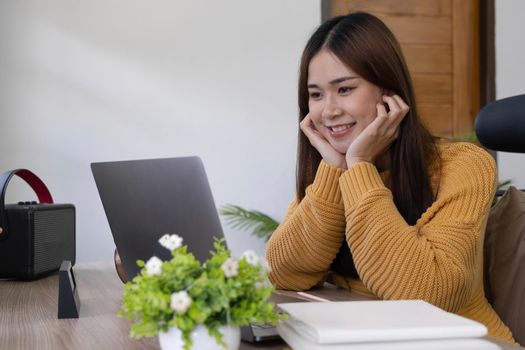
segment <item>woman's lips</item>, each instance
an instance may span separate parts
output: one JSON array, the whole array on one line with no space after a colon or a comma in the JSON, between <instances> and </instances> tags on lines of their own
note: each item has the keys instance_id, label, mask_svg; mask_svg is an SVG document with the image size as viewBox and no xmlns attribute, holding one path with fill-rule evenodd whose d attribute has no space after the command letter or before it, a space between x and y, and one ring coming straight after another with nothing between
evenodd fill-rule
<instances>
[{"instance_id":1,"label":"woman's lips","mask_svg":"<svg viewBox=\"0 0 525 350\"><path fill-rule=\"evenodd\" d=\"M356 123L357 122L351 122L353 123L330 126L327 126L330 135L335 138L341 137L351 132Z\"/></svg>"}]
</instances>

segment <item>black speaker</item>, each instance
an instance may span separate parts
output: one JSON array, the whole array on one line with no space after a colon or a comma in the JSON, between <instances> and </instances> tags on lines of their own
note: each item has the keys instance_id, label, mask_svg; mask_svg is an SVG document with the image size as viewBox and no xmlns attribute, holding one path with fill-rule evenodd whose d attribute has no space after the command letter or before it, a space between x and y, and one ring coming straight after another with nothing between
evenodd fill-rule
<instances>
[{"instance_id":1,"label":"black speaker","mask_svg":"<svg viewBox=\"0 0 525 350\"><path fill-rule=\"evenodd\" d=\"M17 169L0 175L0 278L13 278L27 280L32 280L44 275L58 270L63 260L75 261L75 207L71 204L53 204L52 196L44 183L31 171L24 169ZM39 202L21 202L5 205L5 195L8 183L15 174L30 185L37 195Z\"/></svg>"}]
</instances>

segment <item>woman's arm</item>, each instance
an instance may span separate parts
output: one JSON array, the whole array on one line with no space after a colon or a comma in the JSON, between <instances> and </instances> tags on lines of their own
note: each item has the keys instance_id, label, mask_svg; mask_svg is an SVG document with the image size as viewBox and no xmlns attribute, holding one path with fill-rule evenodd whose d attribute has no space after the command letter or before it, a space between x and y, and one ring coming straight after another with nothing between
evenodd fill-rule
<instances>
[{"instance_id":1,"label":"woman's arm","mask_svg":"<svg viewBox=\"0 0 525 350\"><path fill-rule=\"evenodd\" d=\"M341 192L339 188L339 178L345 170L329 165L323 161L319 165L313 184L307 188L305 198L297 205L297 199L293 201L283 222L272 235L267 246L266 257L270 264L271 268L269 275L270 281L278 288L294 290L304 290L316 285L324 278L344 239L345 220Z\"/></svg>"},{"instance_id":2,"label":"woman's arm","mask_svg":"<svg viewBox=\"0 0 525 350\"><path fill-rule=\"evenodd\" d=\"M438 198L413 227L408 225L398 211L393 201L391 193L383 184L375 167L369 163L356 163L340 179L347 224L346 238L352 253L357 270L366 287L381 299L422 299L449 311L457 311L470 299L480 259L482 232L496 185L496 173L495 162L486 152L471 144L457 144L449 147L442 157L443 164Z\"/></svg>"}]
</instances>

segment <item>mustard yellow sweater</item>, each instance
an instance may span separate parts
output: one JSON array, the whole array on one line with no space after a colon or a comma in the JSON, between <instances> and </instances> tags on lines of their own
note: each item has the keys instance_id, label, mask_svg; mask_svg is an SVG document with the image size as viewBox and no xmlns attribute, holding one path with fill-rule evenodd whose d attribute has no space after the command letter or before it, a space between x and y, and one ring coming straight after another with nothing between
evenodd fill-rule
<instances>
[{"instance_id":1,"label":"mustard yellow sweater","mask_svg":"<svg viewBox=\"0 0 525 350\"><path fill-rule=\"evenodd\" d=\"M366 162L358 163L347 170L331 167L322 160L313 183L308 187L304 199L298 204L296 199L291 203L284 221L273 234L268 244L266 255L271 267L270 279L277 288L295 290L306 290L323 281L342 244L349 245L360 281L335 275L337 285L380 299L423 299L443 309L483 323L488 327L489 335L512 342L512 335L486 300L483 289L483 240L488 213L496 188L496 164L489 154L477 146L467 143L443 143L439 145L441 158L441 173L431 169L431 183L437 198L412 227L408 225L395 206L388 185L388 174L380 174L374 165Z\"/></svg>"}]
</instances>

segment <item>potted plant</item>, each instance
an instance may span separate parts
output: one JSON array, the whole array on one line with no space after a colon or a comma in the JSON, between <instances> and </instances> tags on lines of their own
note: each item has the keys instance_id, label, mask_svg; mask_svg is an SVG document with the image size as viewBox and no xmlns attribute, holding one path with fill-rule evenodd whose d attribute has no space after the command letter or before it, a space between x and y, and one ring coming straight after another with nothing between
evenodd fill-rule
<instances>
[{"instance_id":1,"label":"potted plant","mask_svg":"<svg viewBox=\"0 0 525 350\"><path fill-rule=\"evenodd\" d=\"M273 304L267 302L274 289L266 280L267 264L252 251L247 251L238 259L233 258L230 251L226 249L222 240L216 240L214 245L215 249L209 259L201 264L182 244L182 238L175 234L167 234L160 238L159 243L173 253L170 261L162 261L155 256L146 261L137 261L138 266L142 268L140 274L124 286L122 307L118 314L132 321L130 335L135 338L159 334L159 341L162 349L237 349L240 341L239 327L253 322L276 324L280 317Z\"/></svg>"}]
</instances>

